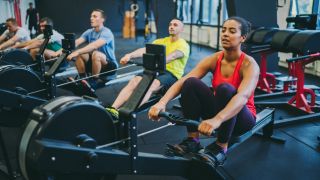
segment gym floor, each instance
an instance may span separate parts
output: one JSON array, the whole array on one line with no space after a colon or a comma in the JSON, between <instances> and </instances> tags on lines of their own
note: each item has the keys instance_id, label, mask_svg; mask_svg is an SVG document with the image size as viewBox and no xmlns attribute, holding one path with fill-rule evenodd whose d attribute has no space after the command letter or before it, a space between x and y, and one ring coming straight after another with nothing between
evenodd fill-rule
<instances>
[{"instance_id":1,"label":"gym floor","mask_svg":"<svg viewBox=\"0 0 320 180\"><path fill-rule=\"evenodd\" d=\"M279 144L256 137L251 138L247 141L228 153L227 161L224 166L225 170L235 179L283 179L284 177L287 179L319 179L320 175L320 148L317 139L317 135L320 135L320 122L315 121L313 122L299 124L277 129L274 134L287 140L285 144ZM167 143L173 144L178 143L186 136L186 131L184 127L172 126L140 138L139 149L144 152L160 153L163 154ZM214 49L193 45L192 52L185 71L189 72L202 58L214 53ZM117 57L120 58L126 53L143 44L143 39L139 40L137 44L135 40L124 40L120 38L116 40L117 44ZM165 125L167 121L153 122L147 119L147 112L143 112L138 116L139 132L143 132ZM105 88L97 91L98 96L105 100L106 103L111 103L116 97L117 93L126 83L118 84L112 88ZM130 176L122 175L118 177L119 180L132 179L142 180L149 179L184 179L179 177L147 176ZM318 77L306 75L306 84L320 85ZM179 102L175 100L170 103L167 111L179 114L180 112L171 107ZM204 136L200 139L203 145L210 144L213 140ZM211 75L209 74L202 80L209 85ZM287 71L284 69L280 69L283 74Z\"/></svg>"},{"instance_id":2,"label":"gym floor","mask_svg":"<svg viewBox=\"0 0 320 180\"><path fill-rule=\"evenodd\" d=\"M235 179L288 179L292 180L297 179L319 179L320 175L320 149L317 137L320 133L320 122L316 120L312 122L298 124L276 129L274 134L287 140L285 144L279 144L256 137L250 139L228 153L227 160L223 168ZM139 141L139 149L144 152L159 153L163 154L167 143L174 144L179 143L186 135L185 127L171 126L140 138ZM119 60L124 54L129 52L144 45L144 41L141 37L137 40L127 40L117 37L116 40L116 55ZM113 102L121 88L127 84L123 82L101 88L96 91L100 101L105 104L109 104ZM186 72L188 72L204 57L213 53L214 49L193 45L191 55L187 65ZM147 118L147 112L143 112L138 115L138 131L141 133L165 125L167 121L153 122ZM128 179L141 180L151 179L155 180L159 179L163 180L184 179L179 177L147 176L137 176L119 175L117 179L122 180ZM13 133L11 129L3 128L4 137L9 149L14 149L14 141L18 133ZM320 86L318 77L308 76L305 82ZM177 114L181 112L172 108L172 105L179 104L177 100L170 102L167 111ZM202 135L201 140L202 145L207 145L214 140ZM210 85L210 75L208 75L202 80ZM15 152L12 150L9 155L14 161ZM66 91L61 91L60 93L67 95ZM281 72L286 72L282 68ZM5 179L0 176L0 180ZM11 137L10 139L5 137Z\"/></svg>"}]
</instances>

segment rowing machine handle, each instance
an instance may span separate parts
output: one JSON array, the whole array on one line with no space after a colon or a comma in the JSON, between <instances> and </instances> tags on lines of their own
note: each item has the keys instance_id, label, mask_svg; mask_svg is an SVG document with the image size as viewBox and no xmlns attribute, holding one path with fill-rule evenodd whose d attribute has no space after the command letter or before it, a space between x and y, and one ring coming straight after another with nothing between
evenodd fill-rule
<instances>
[{"instance_id":1,"label":"rowing machine handle","mask_svg":"<svg viewBox=\"0 0 320 180\"><path fill-rule=\"evenodd\" d=\"M159 112L158 116L161 117L166 118L168 121L177 125L183 126L194 127L198 128L198 127L200 124L200 122L198 121L187 119L185 119L181 117L175 115L167 112ZM215 136L215 132L214 130L210 136Z\"/></svg>"}]
</instances>

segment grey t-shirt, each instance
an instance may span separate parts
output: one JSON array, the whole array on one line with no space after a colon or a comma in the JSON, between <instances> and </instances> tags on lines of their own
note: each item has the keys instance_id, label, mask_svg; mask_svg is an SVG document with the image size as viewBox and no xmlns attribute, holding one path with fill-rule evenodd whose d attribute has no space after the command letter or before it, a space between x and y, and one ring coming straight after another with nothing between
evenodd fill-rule
<instances>
[{"instance_id":1,"label":"grey t-shirt","mask_svg":"<svg viewBox=\"0 0 320 180\"><path fill-rule=\"evenodd\" d=\"M9 30L7 30L1 35L6 37L5 38L9 40L10 39L14 36L17 35L18 37L18 38L17 42L21 42L19 43L24 42L30 40L30 37L28 31L23 28L19 27L18 26L18 30L15 32L9 32Z\"/></svg>"},{"instance_id":2,"label":"grey t-shirt","mask_svg":"<svg viewBox=\"0 0 320 180\"><path fill-rule=\"evenodd\" d=\"M62 45L62 39L64 39L64 36L59 33L55 30L53 30L53 34L52 34L50 39L49 42L50 43L57 43L61 45ZM41 34L37 36L37 37L35 38L39 40L44 39L44 34Z\"/></svg>"},{"instance_id":3,"label":"grey t-shirt","mask_svg":"<svg viewBox=\"0 0 320 180\"><path fill-rule=\"evenodd\" d=\"M113 62L118 66L118 64L115 57L115 53L114 38L113 34L109 28L104 27L103 26L99 32L97 32L92 28L85 31L81 36L81 37L85 39L87 43L91 43L99 39L102 39L106 41L106 44L100 47L98 50L106 55L107 59Z\"/></svg>"}]
</instances>

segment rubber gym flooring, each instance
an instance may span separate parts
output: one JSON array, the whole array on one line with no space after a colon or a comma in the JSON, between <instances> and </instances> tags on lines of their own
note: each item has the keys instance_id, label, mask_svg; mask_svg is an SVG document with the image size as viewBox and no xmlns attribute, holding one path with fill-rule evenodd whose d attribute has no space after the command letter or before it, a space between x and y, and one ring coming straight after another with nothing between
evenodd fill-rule
<instances>
[{"instance_id":1,"label":"rubber gym flooring","mask_svg":"<svg viewBox=\"0 0 320 180\"><path fill-rule=\"evenodd\" d=\"M277 179L310 179L318 180L320 176L320 147L316 137L320 135L320 120L292 125L276 129L274 134L287 140L285 144L279 144L259 138L254 136L228 153L227 160L223 168L235 179L258 179L262 180ZM139 147L140 151L154 153L159 153L163 154L167 142L171 144L179 143L186 135L185 127L171 126L140 138L139 141ZM137 40L126 40L116 37L116 56L119 59L126 53L143 46L144 41L141 37ZM100 100L105 104L109 104L113 102L121 88L125 86L126 82L121 82L97 90L97 94ZM187 73L198 63L200 59L214 52L211 48L192 46L192 53L186 68ZM2 128L6 144L10 150L10 156L13 162L15 162L15 142L17 142L19 130L10 128ZM165 120L158 122L154 122L147 119L147 112L143 112L138 114L138 129L139 133L147 131L161 126L167 124ZM132 179L133 180L144 180L148 179L159 180L168 179L166 180L183 179L179 177L144 176L119 175L117 179L122 180ZM306 84L314 84L320 86L319 78L307 75ZM178 104L177 100L170 102L167 111L180 114L178 110L172 108L173 104ZM202 135L201 140L202 145L210 144L213 140ZM207 75L203 80L209 85L211 75ZM71 95L72 94L63 90L59 94ZM282 73L287 71L281 68ZM0 175L0 179L4 179Z\"/></svg>"}]
</instances>

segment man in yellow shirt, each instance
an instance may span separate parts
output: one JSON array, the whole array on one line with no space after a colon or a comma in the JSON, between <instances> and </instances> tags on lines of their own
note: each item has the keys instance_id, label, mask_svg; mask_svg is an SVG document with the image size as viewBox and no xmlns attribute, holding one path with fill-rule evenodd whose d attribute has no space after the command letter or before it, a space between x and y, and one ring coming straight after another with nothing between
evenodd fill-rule
<instances>
[{"instance_id":1,"label":"man in yellow shirt","mask_svg":"<svg viewBox=\"0 0 320 180\"><path fill-rule=\"evenodd\" d=\"M169 37L164 38L155 40L152 44L157 44L166 46L166 72L155 79L152 84L141 103L141 105L148 101L151 96L153 92L160 90L165 92L167 90L179 79L183 76L184 70L186 64L189 56L189 46L185 40L179 37L183 29L183 23L177 19L172 19L169 25ZM141 80L142 78L141 76L137 76L132 79L129 82L121 91L111 107L106 109L114 116L118 116L117 110L126 102ZM127 54L121 58L120 63L125 65L132 58L142 57L146 50L145 48L141 48Z\"/></svg>"}]
</instances>

